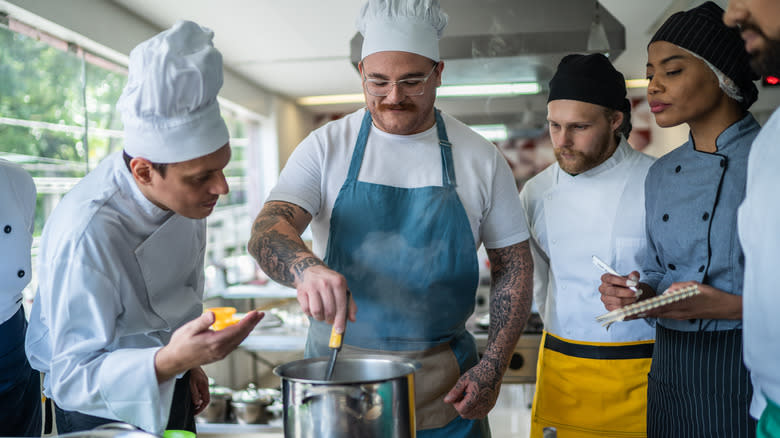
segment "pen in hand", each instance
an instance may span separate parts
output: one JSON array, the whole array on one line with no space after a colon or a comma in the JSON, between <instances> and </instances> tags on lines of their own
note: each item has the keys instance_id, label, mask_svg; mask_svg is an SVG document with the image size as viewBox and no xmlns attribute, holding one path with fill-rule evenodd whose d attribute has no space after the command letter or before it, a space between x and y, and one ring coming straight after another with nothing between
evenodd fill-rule
<instances>
[{"instance_id":1,"label":"pen in hand","mask_svg":"<svg viewBox=\"0 0 780 438\"><path fill-rule=\"evenodd\" d=\"M621 275L599 258L595 254L592 257L593 264L601 269L605 272L617 276L621 276ZM642 290L634 286L628 286L628 288L634 292L636 298L639 298L642 294Z\"/></svg>"}]
</instances>

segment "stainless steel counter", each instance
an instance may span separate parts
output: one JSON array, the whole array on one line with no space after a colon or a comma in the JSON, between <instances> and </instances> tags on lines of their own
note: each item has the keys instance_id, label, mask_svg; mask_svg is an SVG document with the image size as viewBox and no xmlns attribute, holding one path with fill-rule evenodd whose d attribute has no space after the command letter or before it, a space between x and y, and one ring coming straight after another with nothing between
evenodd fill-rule
<instances>
[{"instance_id":1,"label":"stainless steel counter","mask_svg":"<svg viewBox=\"0 0 780 438\"><path fill-rule=\"evenodd\" d=\"M283 438L283 427L265 424L249 425L218 423L199 423L196 427L198 437L201 438L223 437L228 436L232 438Z\"/></svg>"}]
</instances>

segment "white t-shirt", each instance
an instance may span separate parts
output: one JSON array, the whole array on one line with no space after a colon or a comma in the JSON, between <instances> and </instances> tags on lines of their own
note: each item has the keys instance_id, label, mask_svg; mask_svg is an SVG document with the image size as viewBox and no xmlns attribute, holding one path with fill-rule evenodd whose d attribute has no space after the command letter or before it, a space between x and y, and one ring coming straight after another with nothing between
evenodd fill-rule
<instances>
[{"instance_id":1,"label":"white t-shirt","mask_svg":"<svg viewBox=\"0 0 780 438\"><path fill-rule=\"evenodd\" d=\"M476 247L482 243L489 249L503 248L526 240L529 235L523 216L514 179L507 163L496 147L462 123L447 114L441 113L452 148L457 186L456 191L466 211ZM320 257L324 257L328 239L331 215L334 203L346 178L365 109L361 109L314 131L295 149L281 173L278 183L268 196L268 201L286 201L300 206L312 215L313 252ZM442 160L436 126L421 133L410 135L392 135L372 126L358 177L360 181L406 188L430 186L442 186Z\"/></svg>"}]
</instances>

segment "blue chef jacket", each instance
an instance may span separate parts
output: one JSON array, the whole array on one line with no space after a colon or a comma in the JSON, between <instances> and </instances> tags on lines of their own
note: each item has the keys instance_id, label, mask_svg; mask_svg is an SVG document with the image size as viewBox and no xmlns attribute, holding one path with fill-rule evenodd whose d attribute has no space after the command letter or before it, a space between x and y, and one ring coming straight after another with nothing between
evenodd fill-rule
<instances>
[{"instance_id":1,"label":"blue chef jacket","mask_svg":"<svg viewBox=\"0 0 780 438\"><path fill-rule=\"evenodd\" d=\"M758 122L749 114L722 132L716 141L717 151L713 153L696 151L692 136L686 143L658 159L649 170L645 182L646 223L648 238L648 245L643 267L644 276L642 281L650 285L660 294L674 282L697 281L735 295L742 295L744 259L737 233L737 210L745 195L747 160L751 145L760 129ZM667 328L680 331L709 331L739 329L742 325L742 320L683 320L659 319L658 323Z\"/></svg>"}]
</instances>

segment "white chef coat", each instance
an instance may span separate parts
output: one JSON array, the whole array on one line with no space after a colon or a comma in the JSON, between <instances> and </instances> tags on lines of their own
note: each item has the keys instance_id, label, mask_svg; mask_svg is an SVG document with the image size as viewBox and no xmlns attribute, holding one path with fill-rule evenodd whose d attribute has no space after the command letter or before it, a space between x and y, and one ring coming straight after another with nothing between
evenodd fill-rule
<instances>
[{"instance_id":1,"label":"white chef coat","mask_svg":"<svg viewBox=\"0 0 780 438\"><path fill-rule=\"evenodd\" d=\"M44 228L38 268L39 289L33 305L26 343L27 353L33 368L45 373L44 393L64 409L126 422L161 435L168 421L175 379L158 384L154 366L154 354L168 343L173 331L202 313L203 267L205 244L205 220L193 220L158 208L139 191L119 152L109 156L72 189L59 203Z\"/></svg>"},{"instance_id":2,"label":"white chef coat","mask_svg":"<svg viewBox=\"0 0 780 438\"><path fill-rule=\"evenodd\" d=\"M743 292L743 339L745 363L751 374L754 390L750 413L758 419L766 406L766 396L775 403L780 403L780 345L777 341L780 336L780 302L777 297L780 284L780 212L780 192L777 187L780 180L777 174L777 168L780 161L780 150L777 139L780 134L780 110L776 110L755 139L749 155L747 171L746 196L738 211L738 232L745 258L745 266Z\"/></svg>"},{"instance_id":3,"label":"white chef coat","mask_svg":"<svg viewBox=\"0 0 780 438\"><path fill-rule=\"evenodd\" d=\"M0 324L4 323L18 311L22 304L22 290L29 284L31 277L31 254L32 236L34 225L36 190L32 177L19 166L0 158Z\"/></svg>"},{"instance_id":4,"label":"white chef coat","mask_svg":"<svg viewBox=\"0 0 780 438\"><path fill-rule=\"evenodd\" d=\"M592 264L592 256L596 255L620 273L625 274L638 269L646 245L644 203L644 178L654 159L635 150L623 139L614 154L600 165L576 176L565 173L556 162L525 183L520 196L531 235L531 246L534 263L534 298L547 331L558 336L571 340L587 342L626 342L653 339L655 330L644 321L638 320L613 324L608 331L595 320L596 316L606 312L598 290L603 272Z\"/></svg>"},{"instance_id":5,"label":"white chef coat","mask_svg":"<svg viewBox=\"0 0 780 438\"><path fill-rule=\"evenodd\" d=\"M528 239L526 224L516 219L522 215L514 179L508 164L496 147L461 122L442 112L452 151L457 181L456 192L465 209L477 249L482 243L489 249L506 247ZM324 257L328 239L333 205L346 178L365 109L361 109L314 131L298 145L285 166L276 185L266 200L291 202L303 208L312 215L313 252L320 257ZM411 188L442 185L442 159L435 125L422 133L407 135L393 135L372 126L358 178L361 181L397 187Z\"/></svg>"}]
</instances>

